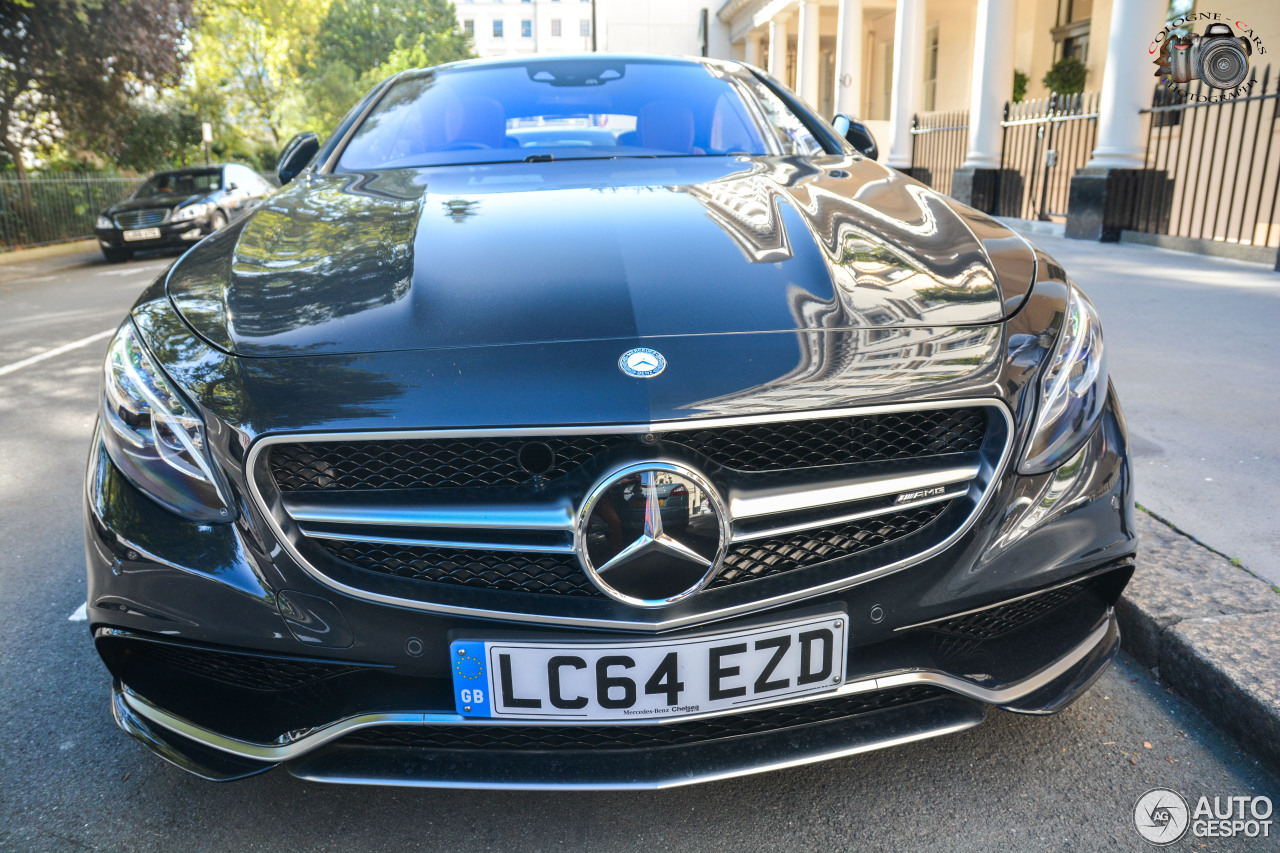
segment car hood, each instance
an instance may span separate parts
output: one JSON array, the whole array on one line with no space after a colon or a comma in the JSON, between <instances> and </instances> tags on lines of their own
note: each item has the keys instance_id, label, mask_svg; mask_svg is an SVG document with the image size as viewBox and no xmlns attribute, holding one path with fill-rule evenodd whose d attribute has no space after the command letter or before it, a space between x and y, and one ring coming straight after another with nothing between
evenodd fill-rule
<instances>
[{"instance_id":1,"label":"car hood","mask_svg":"<svg viewBox=\"0 0 1280 853\"><path fill-rule=\"evenodd\" d=\"M142 209L153 209L158 207L173 208L204 199L205 194L199 194L184 196L176 196L172 194L162 194L143 198L130 198L110 206L104 213L108 216L129 210Z\"/></svg>"},{"instance_id":2,"label":"car hood","mask_svg":"<svg viewBox=\"0 0 1280 853\"><path fill-rule=\"evenodd\" d=\"M969 326L1000 321L1018 308L1033 281L1035 257L1026 242L1001 225L889 169L861 158L810 159L725 157L503 164L319 176L296 181L254 214L207 240L174 266L167 283L169 299L202 338L227 352L252 357L347 354L386 351L816 329Z\"/></svg>"}]
</instances>

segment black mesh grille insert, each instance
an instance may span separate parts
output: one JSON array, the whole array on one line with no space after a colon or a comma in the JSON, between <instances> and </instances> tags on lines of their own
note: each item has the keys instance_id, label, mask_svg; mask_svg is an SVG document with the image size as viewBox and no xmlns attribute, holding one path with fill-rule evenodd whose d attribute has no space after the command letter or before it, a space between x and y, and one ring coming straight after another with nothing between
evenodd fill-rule
<instances>
[{"instance_id":1,"label":"black mesh grille insert","mask_svg":"<svg viewBox=\"0 0 1280 853\"><path fill-rule=\"evenodd\" d=\"M158 643L134 643L132 650L175 669L242 688L264 691L285 691L299 688L333 677L359 671L360 667L309 661L268 658Z\"/></svg>"},{"instance_id":2,"label":"black mesh grille insert","mask_svg":"<svg viewBox=\"0 0 1280 853\"><path fill-rule=\"evenodd\" d=\"M806 530L788 535L768 538L733 546L726 555L724 568L709 587L714 588L774 575L853 555L918 532L942 514L950 502L946 502L837 525Z\"/></svg>"},{"instance_id":3,"label":"black mesh grille insert","mask_svg":"<svg viewBox=\"0 0 1280 853\"><path fill-rule=\"evenodd\" d=\"M923 686L855 695L691 721L649 725L491 726L387 726L360 730L342 739L340 743L374 746L407 747L453 750L591 750L638 749L695 744L709 741L764 733L847 718L927 700L949 694L941 688Z\"/></svg>"},{"instance_id":4,"label":"black mesh grille insert","mask_svg":"<svg viewBox=\"0 0 1280 853\"><path fill-rule=\"evenodd\" d=\"M924 630L972 640L989 640L1005 635L1024 626L1073 600L1089 587L1089 581L1085 580L1022 599L967 615L923 626Z\"/></svg>"},{"instance_id":5,"label":"black mesh grille insert","mask_svg":"<svg viewBox=\"0 0 1280 853\"><path fill-rule=\"evenodd\" d=\"M438 439L277 444L271 447L268 466L280 490L293 491L505 486L528 484L535 478L520 465L520 449L531 442L545 444L555 452L554 464L540 475L549 482L575 472L597 454L637 439L627 434L525 438ZM680 446L704 455L716 463L741 472L765 472L911 458L925 458L979 450L987 430L987 411L980 407L975 407L809 420L660 433L660 444Z\"/></svg>"},{"instance_id":6,"label":"black mesh grille insert","mask_svg":"<svg viewBox=\"0 0 1280 853\"><path fill-rule=\"evenodd\" d=\"M508 591L579 596L602 595L583 572L575 556L571 554L546 554L527 552L466 550L328 540L322 544L336 557L367 571L422 581Z\"/></svg>"},{"instance_id":7,"label":"black mesh grille insert","mask_svg":"<svg viewBox=\"0 0 1280 853\"><path fill-rule=\"evenodd\" d=\"M527 593L578 596L603 596L585 575L575 555L493 550L471 550L333 540L317 540L332 556L365 571L428 582ZM732 546L725 557L725 566L709 588L718 588L808 567L862 552L922 530L945 510L947 502L881 516Z\"/></svg>"}]
</instances>

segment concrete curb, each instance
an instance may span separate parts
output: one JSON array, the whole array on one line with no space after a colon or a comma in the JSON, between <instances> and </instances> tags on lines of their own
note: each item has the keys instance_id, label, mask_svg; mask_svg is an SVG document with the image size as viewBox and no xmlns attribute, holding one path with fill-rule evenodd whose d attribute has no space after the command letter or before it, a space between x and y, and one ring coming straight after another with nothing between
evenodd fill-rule
<instances>
[{"instance_id":1,"label":"concrete curb","mask_svg":"<svg viewBox=\"0 0 1280 853\"><path fill-rule=\"evenodd\" d=\"M1276 651L1280 649L1280 595L1272 586L1146 513L1138 511L1136 521L1141 543L1136 573L1117 606L1124 648L1143 664L1157 670L1162 683L1190 701L1274 771L1280 772L1280 679L1276 672Z\"/></svg>"},{"instance_id":2,"label":"concrete curb","mask_svg":"<svg viewBox=\"0 0 1280 853\"><path fill-rule=\"evenodd\" d=\"M97 239L82 240L26 249L19 249L0 253L0 265L10 265L96 250L98 246Z\"/></svg>"}]
</instances>

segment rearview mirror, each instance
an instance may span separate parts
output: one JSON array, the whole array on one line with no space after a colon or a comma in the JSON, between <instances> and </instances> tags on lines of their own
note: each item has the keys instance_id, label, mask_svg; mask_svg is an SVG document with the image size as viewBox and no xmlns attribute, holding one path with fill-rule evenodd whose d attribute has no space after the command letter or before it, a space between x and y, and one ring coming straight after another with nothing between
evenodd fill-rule
<instances>
[{"instance_id":1,"label":"rearview mirror","mask_svg":"<svg viewBox=\"0 0 1280 853\"><path fill-rule=\"evenodd\" d=\"M278 178L282 186L288 183L304 170L314 157L320 147L319 139L316 133L309 132L297 134L287 143L278 160L276 169Z\"/></svg>"},{"instance_id":2,"label":"rearview mirror","mask_svg":"<svg viewBox=\"0 0 1280 853\"><path fill-rule=\"evenodd\" d=\"M878 159L878 147L873 135L868 127L862 122L843 114L839 114L833 120L832 124L837 132L858 151L873 160Z\"/></svg>"}]
</instances>

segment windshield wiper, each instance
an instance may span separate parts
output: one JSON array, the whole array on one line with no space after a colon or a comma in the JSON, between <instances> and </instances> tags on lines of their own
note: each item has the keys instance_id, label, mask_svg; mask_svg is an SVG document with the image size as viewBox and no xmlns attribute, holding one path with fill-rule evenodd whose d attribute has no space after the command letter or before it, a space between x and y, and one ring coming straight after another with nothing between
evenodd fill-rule
<instances>
[{"instance_id":1,"label":"windshield wiper","mask_svg":"<svg viewBox=\"0 0 1280 853\"><path fill-rule=\"evenodd\" d=\"M541 153L539 154L532 154L525 157L522 161L527 163L550 162L555 159L554 155L550 153Z\"/></svg>"}]
</instances>

